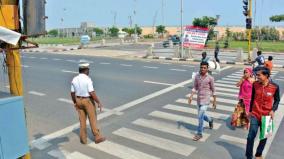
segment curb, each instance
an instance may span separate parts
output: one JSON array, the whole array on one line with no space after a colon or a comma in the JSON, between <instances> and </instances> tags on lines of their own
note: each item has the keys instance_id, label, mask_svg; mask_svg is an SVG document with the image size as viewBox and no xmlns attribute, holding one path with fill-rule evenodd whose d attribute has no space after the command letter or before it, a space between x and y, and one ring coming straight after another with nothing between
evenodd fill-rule
<instances>
[{"instance_id":1,"label":"curb","mask_svg":"<svg viewBox=\"0 0 284 159\"><path fill-rule=\"evenodd\" d=\"M181 61L186 61L201 62L201 60L200 59L184 58L177 58L167 57L151 56L135 56L139 58L150 59L161 59L166 60ZM250 64L246 62L242 62L226 61L220 61L221 64L239 65L250 65ZM284 68L284 65L280 65L276 64L273 66L276 68Z\"/></svg>"}]
</instances>

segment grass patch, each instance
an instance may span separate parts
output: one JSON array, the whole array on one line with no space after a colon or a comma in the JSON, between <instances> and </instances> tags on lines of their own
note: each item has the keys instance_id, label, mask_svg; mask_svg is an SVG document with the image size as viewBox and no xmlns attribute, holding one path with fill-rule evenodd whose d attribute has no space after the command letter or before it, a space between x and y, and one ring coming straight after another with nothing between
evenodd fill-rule
<instances>
[{"instance_id":1,"label":"grass patch","mask_svg":"<svg viewBox=\"0 0 284 159\"><path fill-rule=\"evenodd\" d=\"M41 37L39 38L32 38L28 39L39 44L63 44L67 45L74 44L80 44L80 39L79 37L69 38L48 37ZM260 50L268 52L284 52L284 41L275 41L277 42L269 41L262 41L257 44L256 42L252 42L252 48L257 48L258 45L260 49ZM247 52L248 48L248 42L246 41L229 41L229 48L227 49L236 49L241 48L245 51L243 52ZM215 46L215 41L209 41L208 44L208 48L214 48ZM100 36L99 38L95 38L91 39L91 42L96 42L102 39ZM220 48L223 48L224 46L224 41L220 41ZM112 38L106 38L106 40L110 40Z\"/></svg>"},{"instance_id":2,"label":"grass patch","mask_svg":"<svg viewBox=\"0 0 284 159\"><path fill-rule=\"evenodd\" d=\"M257 44L256 42L252 42L252 48L257 48L257 46L259 46L259 49L265 52L265 51L270 52L284 52L284 41L275 41L277 42L269 41L262 41ZM243 52L247 52L248 48L248 42L246 41L229 41L229 48L227 49L236 49L241 48L245 51ZM215 46L215 42L213 41L209 41L208 46L210 48L214 48ZM220 41L220 48L223 48L224 46L224 41Z\"/></svg>"}]
</instances>

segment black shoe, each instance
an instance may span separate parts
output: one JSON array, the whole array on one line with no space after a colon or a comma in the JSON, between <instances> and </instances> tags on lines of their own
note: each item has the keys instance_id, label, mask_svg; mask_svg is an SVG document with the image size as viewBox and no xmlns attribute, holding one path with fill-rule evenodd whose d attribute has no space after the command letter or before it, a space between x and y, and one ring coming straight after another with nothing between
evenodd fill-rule
<instances>
[{"instance_id":1,"label":"black shoe","mask_svg":"<svg viewBox=\"0 0 284 159\"><path fill-rule=\"evenodd\" d=\"M209 122L209 128L212 129L213 129L213 118L212 121Z\"/></svg>"}]
</instances>

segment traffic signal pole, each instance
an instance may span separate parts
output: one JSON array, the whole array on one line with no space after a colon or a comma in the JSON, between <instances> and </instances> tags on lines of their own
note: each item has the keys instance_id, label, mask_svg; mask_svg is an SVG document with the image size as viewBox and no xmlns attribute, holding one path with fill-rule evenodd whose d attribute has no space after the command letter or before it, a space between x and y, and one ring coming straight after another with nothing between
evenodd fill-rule
<instances>
[{"instance_id":1,"label":"traffic signal pole","mask_svg":"<svg viewBox=\"0 0 284 159\"><path fill-rule=\"evenodd\" d=\"M248 60L250 63L251 59L251 41L252 27L249 29L248 30ZM249 14L248 15L251 20L252 18L252 0L249 0ZM251 22L250 24L252 24L252 19Z\"/></svg>"},{"instance_id":2,"label":"traffic signal pole","mask_svg":"<svg viewBox=\"0 0 284 159\"><path fill-rule=\"evenodd\" d=\"M246 18L246 28L248 43L248 62L252 61L251 60L251 42L252 26L252 0L243 0L244 6L243 5L244 10L243 13Z\"/></svg>"},{"instance_id":3,"label":"traffic signal pole","mask_svg":"<svg viewBox=\"0 0 284 159\"><path fill-rule=\"evenodd\" d=\"M10 90L11 95L18 96L23 96L23 87L22 76L21 63L21 59L19 49L13 49L15 48L19 48L19 43L17 46L7 45L5 49L6 51L7 63L9 80ZM19 21L19 16L20 18L19 11L19 0L2 0L1 7L2 18L0 18L0 25L14 31L19 32L20 32ZM30 153L28 153L21 158L25 159L29 159L31 158Z\"/></svg>"}]
</instances>

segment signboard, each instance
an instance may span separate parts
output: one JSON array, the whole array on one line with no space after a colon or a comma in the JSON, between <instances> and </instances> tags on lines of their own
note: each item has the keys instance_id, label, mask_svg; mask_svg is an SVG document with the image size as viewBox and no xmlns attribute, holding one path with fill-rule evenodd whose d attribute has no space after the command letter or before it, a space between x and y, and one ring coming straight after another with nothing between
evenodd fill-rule
<instances>
[{"instance_id":1,"label":"signboard","mask_svg":"<svg viewBox=\"0 0 284 159\"><path fill-rule=\"evenodd\" d=\"M183 37L183 46L186 47L194 48L199 49L203 49L205 45L205 44L208 34L209 29L207 28L200 27L194 26L186 26Z\"/></svg>"}]
</instances>

